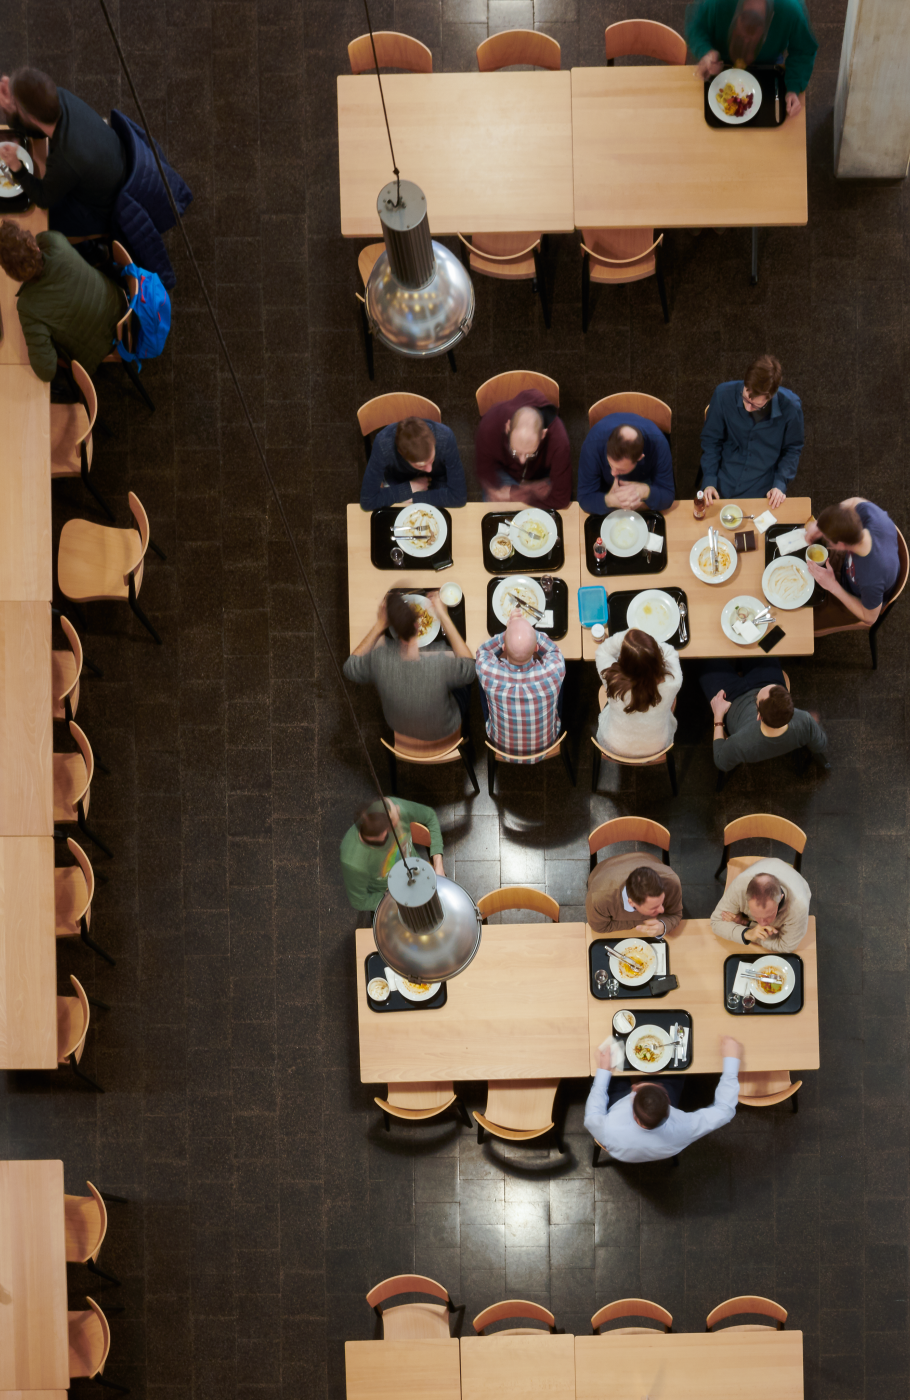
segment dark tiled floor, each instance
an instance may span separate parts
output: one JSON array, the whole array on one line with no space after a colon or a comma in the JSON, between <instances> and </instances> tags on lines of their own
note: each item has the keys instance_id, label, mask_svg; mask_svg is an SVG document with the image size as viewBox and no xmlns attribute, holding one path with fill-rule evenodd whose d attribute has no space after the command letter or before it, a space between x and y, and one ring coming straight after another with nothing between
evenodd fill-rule
<instances>
[{"instance_id":1,"label":"dark tiled floor","mask_svg":"<svg viewBox=\"0 0 910 1400\"><path fill-rule=\"evenodd\" d=\"M92 1025L86 1060L108 1091L100 1098L65 1076L8 1075L0 1088L0 1155L63 1157L70 1191L88 1177L134 1201L113 1210L104 1261L125 1279L125 1314L114 1319L111 1373L153 1397L343 1395L343 1340L373 1333L363 1293L379 1277L412 1267L442 1279L470 1315L508 1293L547 1301L571 1331L609 1298L644 1293L671 1308L681 1329L699 1329L710 1305L740 1290L777 1297L805 1333L807 1395L823 1400L907 1395L907 607L882 632L882 668L872 677L863 641L831 639L791 670L798 701L821 710L832 740L832 775L801 779L787 762L737 775L715 799L705 711L688 690L680 703L680 799L670 802L661 774L606 774L600 796L586 791L594 669L572 676L570 706L583 763L574 792L558 766L502 772L501 800L469 799L451 769L406 789L441 809L451 873L474 894L517 880L549 889L573 916L583 905L587 830L614 813L637 811L668 823L691 912L709 912L718 839L725 820L754 809L782 812L804 826L821 943L822 1070L805 1075L800 1112L740 1112L731 1126L688 1151L679 1167L590 1171L581 1082L564 1084L572 1159L478 1148L470 1133L447 1124L386 1135L357 1069L351 915L337 874L336 846L368 784L306 596L297 579L190 269L173 239L180 277L169 349L144 372L159 407L152 418L112 380L102 384L102 410L117 436L98 441L95 472L125 520L127 486L143 498L168 561L151 560L142 598L167 641L160 651L121 613L95 607L87 646L106 678L86 681L80 717L110 770L93 788L92 819L117 852L97 899L97 937L119 957L112 971L78 949L60 948L61 991L71 969L114 1007ZM701 412L713 386L767 347L778 352L806 410L808 437L798 483L817 503L867 493L908 523L905 441L910 280L904 184L836 183L831 176L832 109L845 3L816 0L812 13L823 45L810 95L810 227L763 234L761 285L748 288L748 233L669 235L672 326L664 328L652 283L601 295L589 336L581 337L575 240L552 239L556 305L549 335L527 287L478 282L478 319L453 379L444 361L415 367L378 352L375 386L365 376L353 298L356 250L339 238L333 84L364 21L356 0L122 3L114 9L149 119L198 196L186 221L339 657L347 654L344 503L356 497L362 455L353 409L373 393L404 386L434 397L471 462L475 386L503 368L530 365L557 377L576 454L590 401L624 387L651 391L674 406L676 474L686 490L695 473ZM536 22L561 40L565 64L600 62L604 23L640 12L682 27L682 1L373 0L373 24L412 32L432 46L439 68L465 68L488 29ZM95 0L6 0L4 61L42 65L101 109L130 103ZM375 755L380 728L370 695L355 698ZM86 507L79 493L57 488L58 521ZM469 1105L483 1106L483 1086L465 1085ZM74 1306L90 1280L72 1270Z\"/></svg>"}]
</instances>

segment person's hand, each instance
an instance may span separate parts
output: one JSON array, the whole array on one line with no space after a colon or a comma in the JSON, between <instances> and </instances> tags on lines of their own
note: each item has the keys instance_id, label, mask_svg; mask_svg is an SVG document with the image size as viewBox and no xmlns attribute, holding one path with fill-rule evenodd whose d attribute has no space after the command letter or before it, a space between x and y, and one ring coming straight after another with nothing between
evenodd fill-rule
<instances>
[{"instance_id":1,"label":"person's hand","mask_svg":"<svg viewBox=\"0 0 910 1400\"><path fill-rule=\"evenodd\" d=\"M787 92L786 97L786 110L787 116L794 116L798 114L802 106L799 95L793 92Z\"/></svg>"},{"instance_id":2,"label":"person's hand","mask_svg":"<svg viewBox=\"0 0 910 1400\"><path fill-rule=\"evenodd\" d=\"M777 929L767 926L757 926L752 930L753 936L748 941L759 946L765 946L767 941L777 937L779 933Z\"/></svg>"},{"instance_id":3,"label":"person's hand","mask_svg":"<svg viewBox=\"0 0 910 1400\"><path fill-rule=\"evenodd\" d=\"M720 690L712 699L710 703L712 711L716 721L720 721L729 709L731 704L726 698L724 690Z\"/></svg>"},{"instance_id":4,"label":"person's hand","mask_svg":"<svg viewBox=\"0 0 910 1400\"><path fill-rule=\"evenodd\" d=\"M634 509L641 504L647 489L644 484L621 480L615 481L606 498L607 502L612 506L624 509Z\"/></svg>"},{"instance_id":5,"label":"person's hand","mask_svg":"<svg viewBox=\"0 0 910 1400\"><path fill-rule=\"evenodd\" d=\"M711 505L720 499L717 489L711 486L709 486L704 488L704 497L707 505Z\"/></svg>"},{"instance_id":6,"label":"person's hand","mask_svg":"<svg viewBox=\"0 0 910 1400\"><path fill-rule=\"evenodd\" d=\"M15 172L21 170L21 162L16 153L16 147L15 143L5 142L0 145L0 159L8 166L11 171Z\"/></svg>"},{"instance_id":7,"label":"person's hand","mask_svg":"<svg viewBox=\"0 0 910 1400\"><path fill-rule=\"evenodd\" d=\"M426 491L429 486L429 478L425 475L411 479L412 490L416 493Z\"/></svg>"},{"instance_id":8,"label":"person's hand","mask_svg":"<svg viewBox=\"0 0 910 1400\"><path fill-rule=\"evenodd\" d=\"M446 605L441 601L439 590L432 590L426 594L426 605L431 614L441 621L447 613Z\"/></svg>"},{"instance_id":9,"label":"person's hand","mask_svg":"<svg viewBox=\"0 0 910 1400\"><path fill-rule=\"evenodd\" d=\"M822 538L821 532L816 521L814 519L811 523L807 523L804 529L805 539L810 543Z\"/></svg>"},{"instance_id":10,"label":"person's hand","mask_svg":"<svg viewBox=\"0 0 910 1400\"><path fill-rule=\"evenodd\" d=\"M710 50L698 63L696 73L703 81L710 77L715 76L722 71L724 66L720 53L716 50Z\"/></svg>"},{"instance_id":11,"label":"person's hand","mask_svg":"<svg viewBox=\"0 0 910 1400\"><path fill-rule=\"evenodd\" d=\"M438 875L445 877L445 872L443 864L443 859L441 854L432 855L432 864L434 869Z\"/></svg>"},{"instance_id":12,"label":"person's hand","mask_svg":"<svg viewBox=\"0 0 910 1400\"><path fill-rule=\"evenodd\" d=\"M4 74L0 80L0 108L8 117L12 117L16 112L16 107L14 99L11 92L9 76Z\"/></svg>"},{"instance_id":13,"label":"person's hand","mask_svg":"<svg viewBox=\"0 0 910 1400\"><path fill-rule=\"evenodd\" d=\"M664 926L658 919L648 919L636 926L635 931L647 937L663 938L664 934Z\"/></svg>"},{"instance_id":14,"label":"person's hand","mask_svg":"<svg viewBox=\"0 0 910 1400\"><path fill-rule=\"evenodd\" d=\"M622 1064L623 1049L617 1038L611 1035L598 1051L597 1062L599 1068L612 1072L614 1067L614 1051L616 1056Z\"/></svg>"},{"instance_id":15,"label":"person's hand","mask_svg":"<svg viewBox=\"0 0 910 1400\"><path fill-rule=\"evenodd\" d=\"M828 591L832 591L836 583L836 578L830 562L826 561L824 565L817 564L807 559L806 563L811 575L820 586Z\"/></svg>"},{"instance_id":16,"label":"person's hand","mask_svg":"<svg viewBox=\"0 0 910 1400\"><path fill-rule=\"evenodd\" d=\"M732 1036L725 1035L720 1037L720 1047L721 1053L724 1058L730 1057L742 1060L744 1052L744 1048L741 1042L740 1042Z\"/></svg>"},{"instance_id":17,"label":"person's hand","mask_svg":"<svg viewBox=\"0 0 910 1400\"><path fill-rule=\"evenodd\" d=\"M731 922L743 926L747 926L750 922L744 915L727 911L723 911L720 916L722 921Z\"/></svg>"},{"instance_id":18,"label":"person's hand","mask_svg":"<svg viewBox=\"0 0 910 1400\"><path fill-rule=\"evenodd\" d=\"M771 509L776 509L782 505L786 498L785 493L776 488L772 488L767 494L767 498Z\"/></svg>"},{"instance_id":19,"label":"person's hand","mask_svg":"<svg viewBox=\"0 0 910 1400\"><path fill-rule=\"evenodd\" d=\"M485 491L486 499L492 501L507 501L511 500L511 487L507 485L503 486L499 486L487 487Z\"/></svg>"}]
</instances>

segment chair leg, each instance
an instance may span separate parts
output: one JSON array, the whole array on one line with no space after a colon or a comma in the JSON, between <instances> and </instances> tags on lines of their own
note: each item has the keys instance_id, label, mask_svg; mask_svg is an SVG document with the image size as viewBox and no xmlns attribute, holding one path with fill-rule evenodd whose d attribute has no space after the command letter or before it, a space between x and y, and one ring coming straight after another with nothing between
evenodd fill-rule
<instances>
[{"instance_id":1,"label":"chair leg","mask_svg":"<svg viewBox=\"0 0 910 1400\"><path fill-rule=\"evenodd\" d=\"M141 379L134 363L124 360L122 363L131 382L141 396L149 410L155 412L155 406L141 381Z\"/></svg>"},{"instance_id":2,"label":"chair leg","mask_svg":"<svg viewBox=\"0 0 910 1400\"><path fill-rule=\"evenodd\" d=\"M535 282L540 299L546 328L550 330L550 311L548 301L543 261L538 250L534 249L534 260L536 273Z\"/></svg>"},{"instance_id":3,"label":"chair leg","mask_svg":"<svg viewBox=\"0 0 910 1400\"><path fill-rule=\"evenodd\" d=\"M447 358L451 369L453 373L457 373L457 366L454 351L450 350L447 353Z\"/></svg>"},{"instance_id":4,"label":"chair leg","mask_svg":"<svg viewBox=\"0 0 910 1400\"><path fill-rule=\"evenodd\" d=\"M480 1145L484 1140L484 1128L479 1122L477 1125L477 1141Z\"/></svg>"},{"instance_id":5,"label":"chair leg","mask_svg":"<svg viewBox=\"0 0 910 1400\"><path fill-rule=\"evenodd\" d=\"M595 1141L593 1146L592 1167L594 1168L598 1167L600 1158L600 1147Z\"/></svg>"},{"instance_id":6,"label":"chair leg","mask_svg":"<svg viewBox=\"0 0 910 1400\"><path fill-rule=\"evenodd\" d=\"M88 826L83 815L82 805L80 802L78 812L78 824L81 831L111 859L113 859L113 853L110 849Z\"/></svg>"},{"instance_id":7,"label":"chair leg","mask_svg":"<svg viewBox=\"0 0 910 1400\"><path fill-rule=\"evenodd\" d=\"M87 931L83 919L81 937L83 942L95 953L103 958L112 966L116 966L116 960L96 943L90 936Z\"/></svg>"},{"instance_id":8,"label":"chair leg","mask_svg":"<svg viewBox=\"0 0 910 1400\"><path fill-rule=\"evenodd\" d=\"M104 1089L93 1079L78 1067L74 1058L71 1062L75 1075L92 1086L97 1092L104 1093Z\"/></svg>"},{"instance_id":9,"label":"chair leg","mask_svg":"<svg viewBox=\"0 0 910 1400\"><path fill-rule=\"evenodd\" d=\"M595 745L592 770L592 793L596 793L598 787L601 765L601 752ZM591 859L596 861L596 855Z\"/></svg>"},{"instance_id":10,"label":"chair leg","mask_svg":"<svg viewBox=\"0 0 910 1400\"><path fill-rule=\"evenodd\" d=\"M104 679L103 671L87 657L83 653L83 665L89 669L97 678Z\"/></svg>"},{"instance_id":11,"label":"chair leg","mask_svg":"<svg viewBox=\"0 0 910 1400\"><path fill-rule=\"evenodd\" d=\"M480 789L476 776L475 770L469 754L467 743L459 749L460 756L469 778L475 795L479 794Z\"/></svg>"},{"instance_id":12,"label":"chair leg","mask_svg":"<svg viewBox=\"0 0 910 1400\"><path fill-rule=\"evenodd\" d=\"M107 1378L101 1374L99 1374L92 1378L100 1385L105 1388L111 1388L121 1393L127 1394L131 1393L129 1387Z\"/></svg>"},{"instance_id":13,"label":"chair leg","mask_svg":"<svg viewBox=\"0 0 910 1400\"><path fill-rule=\"evenodd\" d=\"M371 382L374 378L373 338L369 326L369 322L367 317L364 303L359 301L361 324L368 376Z\"/></svg>"},{"instance_id":14,"label":"chair leg","mask_svg":"<svg viewBox=\"0 0 910 1400\"><path fill-rule=\"evenodd\" d=\"M115 522L115 515L106 501L94 484L89 473L87 461L85 454L85 444L82 445L83 457L81 479L84 487L93 497L111 522Z\"/></svg>"},{"instance_id":15,"label":"chair leg","mask_svg":"<svg viewBox=\"0 0 910 1400\"><path fill-rule=\"evenodd\" d=\"M560 755L571 783L573 787L577 786L576 782L576 778L568 751L567 742L560 746Z\"/></svg>"},{"instance_id":16,"label":"chair leg","mask_svg":"<svg viewBox=\"0 0 910 1400\"><path fill-rule=\"evenodd\" d=\"M655 268L657 284L663 312L664 321L668 324L670 319L662 264L662 247L659 246L655 251Z\"/></svg>"},{"instance_id":17,"label":"chair leg","mask_svg":"<svg viewBox=\"0 0 910 1400\"><path fill-rule=\"evenodd\" d=\"M799 1110L798 1102L798 1092L793 1094L790 1101L791 1101L792 1111L797 1114Z\"/></svg>"},{"instance_id":18,"label":"chair leg","mask_svg":"<svg viewBox=\"0 0 910 1400\"><path fill-rule=\"evenodd\" d=\"M99 1190L99 1194L105 1202L113 1202L123 1204L130 1204L129 1199Z\"/></svg>"},{"instance_id":19,"label":"chair leg","mask_svg":"<svg viewBox=\"0 0 910 1400\"><path fill-rule=\"evenodd\" d=\"M672 792L674 797L678 796L678 790L677 779L674 755L672 749L666 754L668 774L670 779Z\"/></svg>"},{"instance_id":20,"label":"chair leg","mask_svg":"<svg viewBox=\"0 0 910 1400\"><path fill-rule=\"evenodd\" d=\"M583 333L587 332L590 319L590 262L588 254L584 252L582 264L582 325Z\"/></svg>"},{"instance_id":21,"label":"chair leg","mask_svg":"<svg viewBox=\"0 0 910 1400\"><path fill-rule=\"evenodd\" d=\"M163 645L161 638L153 626L144 613L134 596L131 596L128 601L131 609L158 645Z\"/></svg>"},{"instance_id":22,"label":"chair leg","mask_svg":"<svg viewBox=\"0 0 910 1400\"><path fill-rule=\"evenodd\" d=\"M74 612L82 630L87 632L88 628L88 624L86 615L79 604L74 599L67 599L67 603ZM66 613L66 608L62 610Z\"/></svg>"},{"instance_id":23,"label":"chair leg","mask_svg":"<svg viewBox=\"0 0 910 1400\"><path fill-rule=\"evenodd\" d=\"M488 772L488 790L491 797L495 795L496 761L495 754L489 749L487 754Z\"/></svg>"},{"instance_id":24,"label":"chair leg","mask_svg":"<svg viewBox=\"0 0 910 1400\"><path fill-rule=\"evenodd\" d=\"M722 770L718 770L715 791L718 793L722 791L725 785L727 774Z\"/></svg>"},{"instance_id":25,"label":"chair leg","mask_svg":"<svg viewBox=\"0 0 910 1400\"><path fill-rule=\"evenodd\" d=\"M149 538L149 547L157 554L160 559L164 561L167 557L163 550L157 545L155 541Z\"/></svg>"},{"instance_id":26,"label":"chair leg","mask_svg":"<svg viewBox=\"0 0 910 1400\"><path fill-rule=\"evenodd\" d=\"M469 1128L473 1125L464 1104L459 1098L456 1098L455 1103L456 1109L465 1125Z\"/></svg>"},{"instance_id":27,"label":"chair leg","mask_svg":"<svg viewBox=\"0 0 910 1400\"><path fill-rule=\"evenodd\" d=\"M391 1127L391 1123L390 1116L386 1110L382 1110L385 1131L389 1132Z\"/></svg>"},{"instance_id":28,"label":"chair leg","mask_svg":"<svg viewBox=\"0 0 910 1400\"><path fill-rule=\"evenodd\" d=\"M99 1009L110 1011L111 1009L110 1005L105 1002L87 995L87 1000L89 1004Z\"/></svg>"},{"instance_id":29,"label":"chair leg","mask_svg":"<svg viewBox=\"0 0 910 1400\"><path fill-rule=\"evenodd\" d=\"M396 755L392 751L387 751L391 791L391 795L397 795L398 772Z\"/></svg>"},{"instance_id":30,"label":"chair leg","mask_svg":"<svg viewBox=\"0 0 910 1400\"><path fill-rule=\"evenodd\" d=\"M92 1273L120 1287L121 1281L114 1275L100 1268L93 1260L88 1259L86 1266Z\"/></svg>"}]
</instances>

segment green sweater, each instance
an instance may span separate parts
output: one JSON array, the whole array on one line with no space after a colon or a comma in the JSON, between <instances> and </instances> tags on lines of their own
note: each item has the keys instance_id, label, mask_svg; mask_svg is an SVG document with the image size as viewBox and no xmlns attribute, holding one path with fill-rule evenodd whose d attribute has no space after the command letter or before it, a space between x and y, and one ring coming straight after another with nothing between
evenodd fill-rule
<instances>
[{"instance_id":1,"label":"green sweater","mask_svg":"<svg viewBox=\"0 0 910 1400\"><path fill-rule=\"evenodd\" d=\"M37 242L45 258L44 270L39 277L23 284L18 294L17 308L33 371L45 382L52 381L57 369L58 348L92 375L112 348L117 324L126 309L125 295L120 287L88 264L60 232L38 233Z\"/></svg>"},{"instance_id":2,"label":"green sweater","mask_svg":"<svg viewBox=\"0 0 910 1400\"><path fill-rule=\"evenodd\" d=\"M389 873L394 864L400 860L398 848L390 832L383 846L372 846L362 841L356 826L352 826L342 839L340 851L342 873L349 901L352 907L358 910L375 910L386 891ZM443 840L438 819L434 810L419 803L406 801L396 797L386 799L400 808L398 836L404 850L411 855L414 851L409 829L410 823L419 822L429 829L431 838L430 855L442 854Z\"/></svg>"},{"instance_id":3,"label":"green sweater","mask_svg":"<svg viewBox=\"0 0 910 1400\"><path fill-rule=\"evenodd\" d=\"M804 92L812 75L818 45L801 0L774 0L773 17L764 42L755 59L759 63L774 63L786 52L785 86L787 90L798 94ZM711 50L718 50L726 64L730 62L728 42L728 34L737 9L737 0L700 0L688 8L686 19L686 40L697 61Z\"/></svg>"}]
</instances>

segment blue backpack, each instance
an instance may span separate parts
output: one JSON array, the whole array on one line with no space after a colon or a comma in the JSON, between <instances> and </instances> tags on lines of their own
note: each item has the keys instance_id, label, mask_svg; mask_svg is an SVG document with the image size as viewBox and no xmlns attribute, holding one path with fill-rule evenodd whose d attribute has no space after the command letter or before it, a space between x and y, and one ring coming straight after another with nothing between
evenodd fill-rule
<instances>
[{"instance_id":1,"label":"blue backpack","mask_svg":"<svg viewBox=\"0 0 910 1400\"><path fill-rule=\"evenodd\" d=\"M137 369L141 371L142 361L158 357L164 348L170 328L171 312L170 300L159 276L131 263L121 268L121 278L125 280L130 275L138 280L138 292L128 302L134 313L133 332L133 351L128 350L122 342L114 342L122 359L136 363Z\"/></svg>"}]
</instances>

